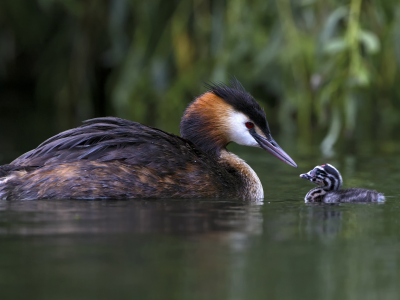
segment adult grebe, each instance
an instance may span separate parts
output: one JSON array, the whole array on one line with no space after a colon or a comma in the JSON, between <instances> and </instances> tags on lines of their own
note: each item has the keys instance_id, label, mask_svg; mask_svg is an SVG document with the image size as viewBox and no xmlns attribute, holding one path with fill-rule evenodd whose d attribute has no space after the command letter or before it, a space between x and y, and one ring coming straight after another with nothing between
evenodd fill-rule
<instances>
[{"instance_id":1,"label":"adult grebe","mask_svg":"<svg viewBox=\"0 0 400 300\"><path fill-rule=\"evenodd\" d=\"M304 178L318 185L319 187L310 190L305 197L305 202L322 202L327 203L350 202L382 202L385 200L384 195L375 191L361 188L350 188L342 190L340 189L343 183L342 176L336 168L329 164L324 164L326 165L317 166L312 170L307 173L299 175Z\"/></svg>"},{"instance_id":2,"label":"adult grebe","mask_svg":"<svg viewBox=\"0 0 400 300\"><path fill-rule=\"evenodd\" d=\"M0 166L0 199L28 199L70 198L83 199L106 198L118 199L129 198L193 198L191 197L258 199L264 198L261 182L255 172L241 159L226 149L227 144L233 141L239 144L263 148L291 166L298 167L295 163L278 145L272 138L264 112L254 98L247 93L238 81L233 79L230 86L219 84L208 85L209 91L195 99L186 109L180 125L181 137L131 121L110 117L88 120L80 127L63 132L45 141L35 149L21 156L8 165Z\"/></svg>"}]
</instances>

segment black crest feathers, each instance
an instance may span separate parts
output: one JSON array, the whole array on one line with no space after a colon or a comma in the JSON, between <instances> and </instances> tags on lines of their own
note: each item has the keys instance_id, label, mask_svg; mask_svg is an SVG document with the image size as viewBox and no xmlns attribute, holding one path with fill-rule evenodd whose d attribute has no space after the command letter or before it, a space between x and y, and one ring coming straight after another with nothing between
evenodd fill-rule
<instances>
[{"instance_id":1,"label":"black crest feathers","mask_svg":"<svg viewBox=\"0 0 400 300\"><path fill-rule=\"evenodd\" d=\"M209 91L222 99L236 110L245 114L266 134L269 134L270 132L268 124L264 110L261 107L252 96L248 93L246 91L240 82L234 77L231 78L229 86L223 83L218 83L210 82L205 84Z\"/></svg>"}]
</instances>

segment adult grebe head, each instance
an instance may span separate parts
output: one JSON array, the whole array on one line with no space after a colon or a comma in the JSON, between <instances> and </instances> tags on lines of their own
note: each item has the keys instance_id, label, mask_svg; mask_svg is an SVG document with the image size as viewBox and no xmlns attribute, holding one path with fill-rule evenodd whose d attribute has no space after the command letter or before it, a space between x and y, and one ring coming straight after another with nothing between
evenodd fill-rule
<instances>
[{"instance_id":1,"label":"adult grebe head","mask_svg":"<svg viewBox=\"0 0 400 300\"><path fill-rule=\"evenodd\" d=\"M222 84L208 84L209 91L195 99L187 108L182 118L180 126L181 136L189 140L208 153L212 155L219 155L220 151L226 147L228 143L235 142L241 145L260 147L269 152L284 162L292 166L297 167L296 163L286 154L274 140L271 135L264 111L251 95L248 94L238 80L233 79L230 86Z\"/></svg>"}]
</instances>

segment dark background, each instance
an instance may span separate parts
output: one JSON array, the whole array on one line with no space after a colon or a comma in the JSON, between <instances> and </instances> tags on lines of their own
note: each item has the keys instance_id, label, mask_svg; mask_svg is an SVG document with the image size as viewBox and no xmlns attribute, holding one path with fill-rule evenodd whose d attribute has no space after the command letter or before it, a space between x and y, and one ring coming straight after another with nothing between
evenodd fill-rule
<instances>
[{"instance_id":1,"label":"dark background","mask_svg":"<svg viewBox=\"0 0 400 300\"><path fill-rule=\"evenodd\" d=\"M330 155L333 147L358 147L391 153L398 151L392 143L398 136L400 121L400 89L398 68L400 64L400 5L397 0L377 1L304 0L298 1L281 0L225 1L195 0L191 1L71 0L1 0L0 6L0 160L8 160L34 147L48 137L60 131L79 125L82 120L100 116L112 115L159 127L170 132L178 133L180 117L186 105L205 90L203 83L210 80L228 82L231 75L236 76L264 107L274 134L298 143L298 151L307 151L305 145L321 146L324 155Z\"/></svg>"}]
</instances>

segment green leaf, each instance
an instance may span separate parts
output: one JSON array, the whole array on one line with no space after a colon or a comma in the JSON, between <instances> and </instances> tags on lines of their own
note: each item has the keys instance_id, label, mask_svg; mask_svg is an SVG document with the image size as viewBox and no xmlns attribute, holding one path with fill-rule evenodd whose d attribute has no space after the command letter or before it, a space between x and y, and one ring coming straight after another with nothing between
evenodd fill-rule
<instances>
[{"instance_id":1,"label":"green leaf","mask_svg":"<svg viewBox=\"0 0 400 300\"><path fill-rule=\"evenodd\" d=\"M328 54L335 54L343 51L347 49L348 47L348 45L345 39L343 38L333 38L327 42L324 47L324 52Z\"/></svg>"},{"instance_id":2,"label":"green leaf","mask_svg":"<svg viewBox=\"0 0 400 300\"><path fill-rule=\"evenodd\" d=\"M334 153L333 147L337 140L338 140L342 124L340 113L338 108L334 108L332 111L331 121L330 126L328 133L322 142L320 146L322 152L325 157L331 157L335 154Z\"/></svg>"},{"instance_id":3,"label":"green leaf","mask_svg":"<svg viewBox=\"0 0 400 300\"><path fill-rule=\"evenodd\" d=\"M373 33L369 31L364 30L360 30L358 38L360 42L362 42L365 47L367 53L370 54L374 54L380 51L380 42L377 36Z\"/></svg>"},{"instance_id":4,"label":"green leaf","mask_svg":"<svg viewBox=\"0 0 400 300\"><path fill-rule=\"evenodd\" d=\"M323 44L333 37L337 30L338 25L340 20L347 16L348 12L348 8L343 6L341 6L334 10L328 17L321 34L320 39Z\"/></svg>"}]
</instances>

